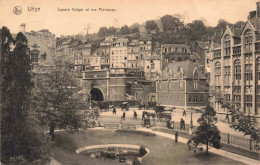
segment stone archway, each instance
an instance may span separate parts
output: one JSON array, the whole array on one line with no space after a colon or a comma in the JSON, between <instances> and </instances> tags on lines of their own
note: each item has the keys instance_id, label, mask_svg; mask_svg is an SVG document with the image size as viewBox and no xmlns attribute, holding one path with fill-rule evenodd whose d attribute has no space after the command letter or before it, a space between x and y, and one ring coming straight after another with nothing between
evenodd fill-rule
<instances>
[{"instance_id":1,"label":"stone archway","mask_svg":"<svg viewBox=\"0 0 260 165\"><path fill-rule=\"evenodd\" d=\"M104 101L104 97L102 91L101 90L97 88L93 88L93 90L92 88L90 92L91 98L91 100L98 101Z\"/></svg>"}]
</instances>

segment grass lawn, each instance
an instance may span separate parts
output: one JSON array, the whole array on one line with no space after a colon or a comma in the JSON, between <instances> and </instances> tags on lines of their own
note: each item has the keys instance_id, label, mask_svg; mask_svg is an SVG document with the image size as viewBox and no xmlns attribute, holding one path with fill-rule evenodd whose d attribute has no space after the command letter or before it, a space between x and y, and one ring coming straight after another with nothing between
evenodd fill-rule
<instances>
[{"instance_id":1,"label":"grass lawn","mask_svg":"<svg viewBox=\"0 0 260 165\"><path fill-rule=\"evenodd\" d=\"M219 156L215 154L210 154L209 156L205 156L204 152L195 154L191 151L188 150L186 144L179 143L175 144L173 140L158 136L146 136L137 134L129 133L118 133L113 130L88 130L86 131L81 131L72 135L68 134L64 132L57 132L56 134L54 154L54 158L60 162L65 165L87 165L85 164L94 165L112 165L123 164L118 162L112 161L98 160L94 158L85 157L85 156L75 153L76 149L87 146L101 144L125 144L142 145L146 147L151 151L149 155L143 160L143 165L170 165L189 164L196 165L207 164L236 165L243 164L243 163Z\"/></svg>"}]
</instances>

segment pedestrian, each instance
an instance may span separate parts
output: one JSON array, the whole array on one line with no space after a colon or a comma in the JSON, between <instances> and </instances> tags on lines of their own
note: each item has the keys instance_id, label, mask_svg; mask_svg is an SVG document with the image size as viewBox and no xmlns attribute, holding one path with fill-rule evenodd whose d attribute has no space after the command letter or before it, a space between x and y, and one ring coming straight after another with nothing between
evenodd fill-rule
<instances>
[{"instance_id":1,"label":"pedestrian","mask_svg":"<svg viewBox=\"0 0 260 165\"><path fill-rule=\"evenodd\" d=\"M226 117L225 122L226 120L229 124L229 114L226 114Z\"/></svg>"},{"instance_id":2,"label":"pedestrian","mask_svg":"<svg viewBox=\"0 0 260 165\"><path fill-rule=\"evenodd\" d=\"M175 137L175 143L179 142L178 141L178 132L176 130Z\"/></svg>"},{"instance_id":3,"label":"pedestrian","mask_svg":"<svg viewBox=\"0 0 260 165\"><path fill-rule=\"evenodd\" d=\"M113 108L112 113L114 116L115 112L115 108Z\"/></svg>"},{"instance_id":4,"label":"pedestrian","mask_svg":"<svg viewBox=\"0 0 260 165\"><path fill-rule=\"evenodd\" d=\"M134 113L134 119L137 119L137 114L135 110Z\"/></svg>"},{"instance_id":5,"label":"pedestrian","mask_svg":"<svg viewBox=\"0 0 260 165\"><path fill-rule=\"evenodd\" d=\"M186 116L186 112L184 108L183 115L181 116Z\"/></svg>"},{"instance_id":6,"label":"pedestrian","mask_svg":"<svg viewBox=\"0 0 260 165\"><path fill-rule=\"evenodd\" d=\"M143 111L142 115L142 119L143 121L145 117L145 113Z\"/></svg>"},{"instance_id":7,"label":"pedestrian","mask_svg":"<svg viewBox=\"0 0 260 165\"><path fill-rule=\"evenodd\" d=\"M181 117L180 126L180 130L182 130L183 126L183 119Z\"/></svg>"},{"instance_id":8,"label":"pedestrian","mask_svg":"<svg viewBox=\"0 0 260 165\"><path fill-rule=\"evenodd\" d=\"M125 121L125 114L127 113L123 112L123 118Z\"/></svg>"},{"instance_id":9,"label":"pedestrian","mask_svg":"<svg viewBox=\"0 0 260 165\"><path fill-rule=\"evenodd\" d=\"M114 113L116 116L116 109L114 107Z\"/></svg>"}]
</instances>

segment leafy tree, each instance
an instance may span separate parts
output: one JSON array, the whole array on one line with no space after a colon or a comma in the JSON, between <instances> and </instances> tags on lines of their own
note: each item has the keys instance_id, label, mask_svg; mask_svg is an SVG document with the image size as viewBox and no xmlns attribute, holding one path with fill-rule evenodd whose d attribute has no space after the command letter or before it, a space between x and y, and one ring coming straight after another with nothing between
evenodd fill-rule
<instances>
[{"instance_id":1,"label":"leafy tree","mask_svg":"<svg viewBox=\"0 0 260 165\"><path fill-rule=\"evenodd\" d=\"M50 161L51 145L48 140L43 131L40 130L37 126L37 122L34 117L31 107L31 91L33 86L31 70L31 64L28 43L26 38L23 33L18 33L15 39L12 38L9 30L5 27L3 27L1 33L1 38L5 40L1 44L1 100L1 154L2 162L8 164L14 164L25 162L28 164L46 164Z\"/></svg>"},{"instance_id":2,"label":"leafy tree","mask_svg":"<svg viewBox=\"0 0 260 165\"><path fill-rule=\"evenodd\" d=\"M235 23L234 26L236 28L242 28L245 24L245 22L243 21L239 21Z\"/></svg>"},{"instance_id":3,"label":"leafy tree","mask_svg":"<svg viewBox=\"0 0 260 165\"><path fill-rule=\"evenodd\" d=\"M140 24L138 23L136 23L134 24L129 27L131 32L131 33L135 33L139 32Z\"/></svg>"},{"instance_id":4,"label":"leafy tree","mask_svg":"<svg viewBox=\"0 0 260 165\"><path fill-rule=\"evenodd\" d=\"M111 35L115 35L117 31L118 30L114 27L109 27L108 30L108 34Z\"/></svg>"},{"instance_id":5,"label":"leafy tree","mask_svg":"<svg viewBox=\"0 0 260 165\"><path fill-rule=\"evenodd\" d=\"M150 21L146 21L145 27L147 31L151 31L159 29L158 28L158 27L155 21L153 20L148 20Z\"/></svg>"},{"instance_id":6,"label":"leafy tree","mask_svg":"<svg viewBox=\"0 0 260 165\"><path fill-rule=\"evenodd\" d=\"M101 27L99 30L98 35L101 37L103 37L109 34L109 32L107 28L108 27Z\"/></svg>"},{"instance_id":7,"label":"leafy tree","mask_svg":"<svg viewBox=\"0 0 260 165\"><path fill-rule=\"evenodd\" d=\"M123 25L120 29L120 33L121 35L125 35L130 34L130 30L128 26L126 24L124 27Z\"/></svg>"},{"instance_id":8,"label":"leafy tree","mask_svg":"<svg viewBox=\"0 0 260 165\"><path fill-rule=\"evenodd\" d=\"M183 24L180 20L180 19L171 15L166 15L162 17L161 16L161 21L163 26L163 30L166 31L179 31L180 29L183 25Z\"/></svg>"},{"instance_id":9,"label":"leafy tree","mask_svg":"<svg viewBox=\"0 0 260 165\"><path fill-rule=\"evenodd\" d=\"M82 113L81 115L80 110L84 110L86 101L83 98L82 94L79 94L81 89L78 81L75 77L74 73L70 67L69 64L61 62L56 62L54 67L50 68L47 72L42 74L38 74L35 78L36 86L34 93L34 108L35 106L37 116L41 122L42 125L48 126L50 129L49 135L50 134L53 141L54 137L54 131L56 127L62 129L66 129L70 133L77 131L82 126L83 118Z\"/></svg>"},{"instance_id":10,"label":"leafy tree","mask_svg":"<svg viewBox=\"0 0 260 165\"><path fill-rule=\"evenodd\" d=\"M208 150L210 145L211 145L215 148L219 149L220 147L220 138L221 140L220 132L216 126L215 125L217 121L216 112L211 106L207 106L204 113L201 116L198 120L197 122L200 124L195 133L195 136L191 138L188 142L188 144L192 142L196 148L197 146L198 148L199 144L205 144L206 146L206 153L208 156Z\"/></svg>"},{"instance_id":11,"label":"leafy tree","mask_svg":"<svg viewBox=\"0 0 260 165\"><path fill-rule=\"evenodd\" d=\"M221 107L227 109L227 110L231 117L231 121L229 123L230 127L234 129L244 133L244 135L248 135L252 138L251 139L255 140L259 143L260 138L260 134L257 121L255 116L246 115L243 111L241 111L240 103L238 103L232 100L230 101L226 101L224 98L224 97L223 93L218 91L212 90L211 93L221 105ZM260 149L259 146L255 146L258 150Z\"/></svg>"}]
</instances>

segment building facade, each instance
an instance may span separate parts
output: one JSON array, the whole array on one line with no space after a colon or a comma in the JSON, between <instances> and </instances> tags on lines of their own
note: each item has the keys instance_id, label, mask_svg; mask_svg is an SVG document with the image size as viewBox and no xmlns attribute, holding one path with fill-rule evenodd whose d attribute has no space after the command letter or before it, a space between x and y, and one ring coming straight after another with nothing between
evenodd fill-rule
<instances>
[{"instance_id":1,"label":"building facade","mask_svg":"<svg viewBox=\"0 0 260 165\"><path fill-rule=\"evenodd\" d=\"M233 101L238 103L241 107L241 111L245 112L246 114L256 116L259 121L260 107L260 39L259 35L260 31L260 2L257 2L257 10L250 13L249 19L244 26L240 29L236 29L229 27L227 27L222 36L221 43L221 47L213 50L212 52L213 58L211 62L211 72L212 72L210 85L212 90L218 92L224 96L225 101ZM226 109L221 107L221 103L216 96L213 96L211 102L218 114L224 114L228 113Z\"/></svg>"},{"instance_id":2,"label":"building facade","mask_svg":"<svg viewBox=\"0 0 260 165\"><path fill-rule=\"evenodd\" d=\"M112 42L112 44L110 50L110 68L126 68L127 66L127 47L128 39L124 38L119 38Z\"/></svg>"},{"instance_id":3,"label":"building facade","mask_svg":"<svg viewBox=\"0 0 260 165\"><path fill-rule=\"evenodd\" d=\"M176 109L200 109L205 108L208 98L208 88L206 85L206 79L202 73L199 69L198 65L197 65L190 60L185 61L170 63L164 68L161 74L156 82L156 101L158 106L172 107Z\"/></svg>"}]
</instances>

